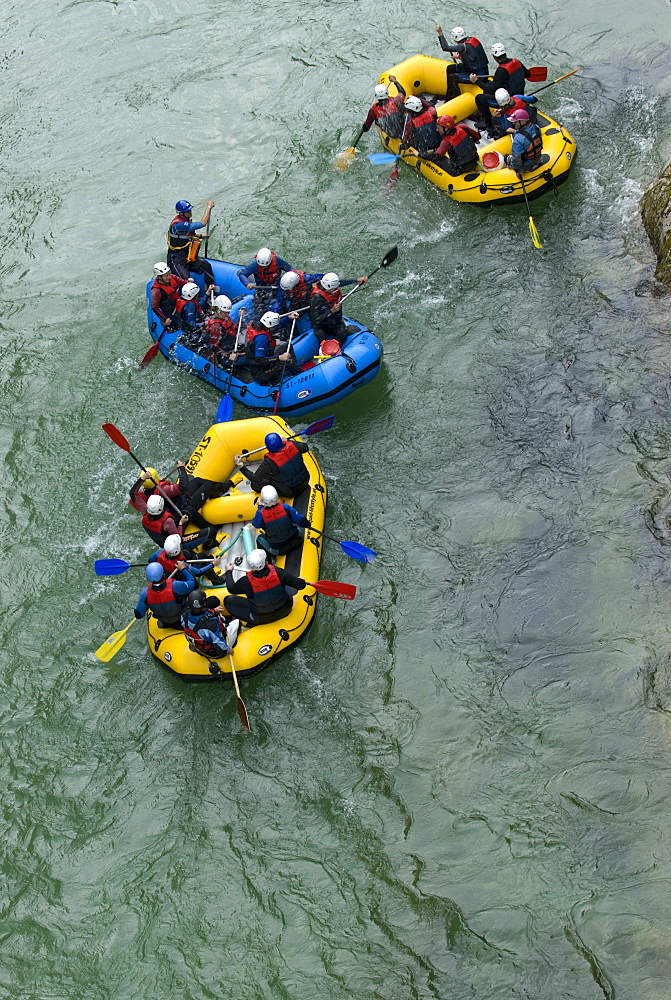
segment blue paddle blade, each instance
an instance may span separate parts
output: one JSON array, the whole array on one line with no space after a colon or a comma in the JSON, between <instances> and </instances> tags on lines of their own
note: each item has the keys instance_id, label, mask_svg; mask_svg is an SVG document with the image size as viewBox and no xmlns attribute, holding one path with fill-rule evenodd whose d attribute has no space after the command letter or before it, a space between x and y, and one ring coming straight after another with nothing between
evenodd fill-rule
<instances>
[{"instance_id":1,"label":"blue paddle blade","mask_svg":"<svg viewBox=\"0 0 671 1000\"><path fill-rule=\"evenodd\" d=\"M96 560L94 564L94 571L97 576L115 575L119 575L125 572L131 566L126 560L112 558Z\"/></svg>"},{"instance_id":2,"label":"blue paddle blade","mask_svg":"<svg viewBox=\"0 0 671 1000\"><path fill-rule=\"evenodd\" d=\"M373 561L377 555L375 551L361 544L349 541L339 543L343 552L351 558L363 563L368 563Z\"/></svg>"},{"instance_id":3,"label":"blue paddle blade","mask_svg":"<svg viewBox=\"0 0 671 1000\"><path fill-rule=\"evenodd\" d=\"M384 153L374 153L367 155L370 162L376 165L382 165L394 163L399 158L396 154L388 153Z\"/></svg>"},{"instance_id":4,"label":"blue paddle blade","mask_svg":"<svg viewBox=\"0 0 671 1000\"><path fill-rule=\"evenodd\" d=\"M333 414L332 416L326 417L316 421L311 424L304 430L299 433L302 435L309 435L328 430L332 427L336 417Z\"/></svg>"},{"instance_id":5,"label":"blue paddle blade","mask_svg":"<svg viewBox=\"0 0 671 1000\"><path fill-rule=\"evenodd\" d=\"M233 414L233 402L232 398L228 393L222 397L219 403L216 414L216 423L221 423L230 421Z\"/></svg>"}]
</instances>

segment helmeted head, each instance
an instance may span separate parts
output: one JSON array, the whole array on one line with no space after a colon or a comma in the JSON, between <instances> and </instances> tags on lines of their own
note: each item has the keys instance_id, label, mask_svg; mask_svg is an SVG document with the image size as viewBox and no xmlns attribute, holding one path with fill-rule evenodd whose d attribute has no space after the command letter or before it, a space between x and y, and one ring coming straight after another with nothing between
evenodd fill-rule
<instances>
[{"instance_id":1,"label":"helmeted head","mask_svg":"<svg viewBox=\"0 0 671 1000\"><path fill-rule=\"evenodd\" d=\"M264 550L256 548L247 556L248 565L252 571L259 571L265 568L266 564L266 554Z\"/></svg>"},{"instance_id":2,"label":"helmeted head","mask_svg":"<svg viewBox=\"0 0 671 1000\"><path fill-rule=\"evenodd\" d=\"M379 83L374 88L375 99L379 101L385 100L388 98L389 94L387 85Z\"/></svg>"},{"instance_id":3,"label":"helmeted head","mask_svg":"<svg viewBox=\"0 0 671 1000\"><path fill-rule=\"evenodd\" d=\"M151 562L146 568L146 579L151 583L156 583L161 581L164 576L164 570L160 563L156 562Z\"/></svg>"},{"instance_id":4,"label":"helmeted head","mask_svg":"<svg viewBox=\"0 0 671 1000\"><path fill-rule=\"evenodd\" d=\"M203 589L199 588L189 593L187 597L187 603L190 610L197 613L205 610L206 608L207 595Z\"/></svg>"},{"instance_id":5,"label":"helmeted head","mask_svg":"<svg viewBox=\"0 0 671 1000\"><path fill-rule=\"evenodd\" d=\"M509 117L509 121L516 125L522 125L529 122L529 115L527 111L523 109L519 109L511 113Z\"/></svg>"},{"instance_id":6,"label":"helmeted head","mask_svg":"<svg viewBox=\"0 0 671 1000\"><path fill-rule=\"evenodd\" d=\"M180 214L188 214L192 212L193 207L191 203L186 200L179 200L175 206L176 211Z\"/></svg>"},{"instance_id":7,"label":"helmeted head","mask_svg":"<svg viewBox=\"0 0 671 1000\"><path fill-rule=\"evenodd\" d=\"M266 247L261 247L255 255L255 259L258 265L265 267L269 265L271 261L272 257L272 251Z\"/></svg>"},{"instance_id":8,"label":"helmeted head","mask_svg":"<svg viewBox=\"0 0 671 1000\"><path fill-rule=\"evenodd\" d=\"M467 37L464 28L460 26L456 26L451 30L451 34L453 39L456 43L460 43L464 41Z\"/></svg>"},{"instance_id":9,"label":"helmeted head","mask_svg":"<svg viewBox=\"0 0 671 1000\"><path fill-rule=\"evenodd\" d=\"M278 502L279 498L276 489L270 485L266 485L261 489L260 498L261 502L264 507L274 507Z\"/></svg>"},{"instance_id":10,"label":"helmeted head","mask_svg":"<svg viewBox=\"0 0 671 1000\"><path fill-rule=\"evenodd\" d=\"M297 272L292 270L293 271L288 271L283 274L280 280L280 288L285 291L290 291L298 285L300 281L300 276Z\"/></svg>"},{"instance_id":11,"label":"helmeted head","mask_svg":"<svg viewBox=\"0 0 671 1000\"><path fill-rule=\"evenodd\" d=\"M277 452L281 450L283 446L283 442L281 436L275 432L271 432L265 436L264 442L266 447L269 452Z\"/></svg>"},{"instance_id":12,"label":"helmeted head","mask_svg":"<svg viewBox=\"0 0 671 1000\"><path fill-rule=\"evenodd\" d=\"M147 511L149 515L155 516L159 515L163 512L165 504L163 496L152 494L147 501Z\"/></svg>"},{"instance_id":13,"label":"helmeted head","mask_svg":"<svg viewBox=\"0 0 671 1000\"><path fill-rule=\"evenodd\" d=\"M454 118L450 115L445 114L438 117L436 121L436 124L446 129L454 128L455 124Z\"/></svg>"},{"instance_id":14,"label":"helmeted head","mask_svg":"<svg viewBox=\"0 0 671 1000\"><path fill-rule=\"evenodd\" d=\"M232 306L232 303L229 297L225 295L219 295L214 298L213 304L215 309L219 312L228 314Z\"/></svg>"},{"instance_id":15,"label":"helmeted head","mask_svg":"<svg viewBox=\"0 0 671 1000\"><path fill-rule=\"evenodd\" d=\"M260 322L268 330L276 328L279 324L280 318L278 313L271 311L267 311L262 316Z\"/></svg>"},{"instance_id":16,"label":"helmeted head","mask_svg":"<svg viewBox=\"0 0 671 1000\"><path fill-rule=\"evenodd\" d=\"M167 556L174 558L180 554L182 546L182 540L180 534L171 534L165 539L164 546L164 550Z\"/></svg>"},{"instance_id":17,"label":"helmeted head","mask_svg":"<svg viewBox=\"0 0 671 1000\"><path fill-rule=\"evenodd\" d=\"M193 300L198 294L200 290L198 285L194 282L187 282L182 287L180 293L182 298L188 301Z\"/></svg>"},{"instance_id":18,"label":"helmeted head","mask_svg":"<svg viewBox=\"0 0 671 1000\"><path fill-rule=\"evenodd\" d=\"M506 48L502 43L498 42L493 44L491 48L491 52L494 58L499 59L506 55Z\"/></svg>"},{"instance_id":19,"label":"helmeted head","mask_svg":"<svg viewBox=\"0 0 671 1000\"><path fill-rule=\"evenodd\" d=\"M327 291L336 291L340 286L340 280L338 275L334 272L329 272L324 275L320 281L320 284L323 289Z\"/></svg>"},{"instance_id":20,"label":"helmeted head","mask_svg":"<svg viewBox=\"0 0 671 1000\"><path fill-rule=\"evenodd\" d=\"M511 97L509 92L504 88L498 88L495 92L495 99L499 107L503 107L511 101Z\"/></svg>"},{"instance_id":21,"label":"helmeted head","mask_svg":"<svg viewBox=\"0 0 671 1000\"><path fill-rule=\"evenodd\" d=\"M140 481L141 479L143 489L153 489L159 484L159 476L157 470L151 467L147 467L140 473Z\"/></svg>"},{"instance_id":22,"label":"helmeted head","mask_svg":"<svg viewBox=\"0 0 671 1000\"><path fill-rule=\"evenodd\" d=\"M411 113L414 114L421 112L422 108L422 101L417 95L411 95L404 101L404 108Z\"/></svg>"},{"instance_id":23,"label":"helmeted head","mask_svg":"<svg viewBox=\"0 0 671 1000\"><path fill-rule=\"evenodd\" d=\"M165 262L157 262L153 268L154 275L157 277L164 276L170 274L170 269Z\"/></svg>"}]
</instances>

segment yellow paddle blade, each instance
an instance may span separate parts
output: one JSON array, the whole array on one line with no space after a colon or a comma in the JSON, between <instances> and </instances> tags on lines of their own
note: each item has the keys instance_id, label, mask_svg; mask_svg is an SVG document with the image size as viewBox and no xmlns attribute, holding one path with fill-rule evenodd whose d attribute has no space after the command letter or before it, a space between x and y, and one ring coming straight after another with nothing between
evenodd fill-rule
<instances>
[{"instance_id":1,"label":"yellow paddle blade","mask_svg":"<svg viewBox=\"0 0 671 1000\"><path fill-rule=\"evenodd\" d=\"M131 626L135 623L136 619L133 619L129 625L125 628L114 633L96 650L94 654L97 659L102 662L108 662L118 653L125 643L127 633Z\"/></svg>"},{"instance_id":2,"label":"yellow paddle blade","mask_svg":"<svg viewBox=\"0 0 671 1000\"><path fill-rule=\"evenodd\" d=\"M530 233L533 243L536 248L542 249L543 247L536 227L533 218L529 215L529 227Z\"/></svg>"},{"instance_id":3,"label":"yellow paddle blade","mask_svg":"<svg viewBox=\"0 0 671 1000\"><path fill-rule=\"evenodd\" d=\"M343 151L336 156L334 162L335 168L342 171L348 168L354 160L356 155L356 147L350 147Z\"/></svg>"}]
</instances>

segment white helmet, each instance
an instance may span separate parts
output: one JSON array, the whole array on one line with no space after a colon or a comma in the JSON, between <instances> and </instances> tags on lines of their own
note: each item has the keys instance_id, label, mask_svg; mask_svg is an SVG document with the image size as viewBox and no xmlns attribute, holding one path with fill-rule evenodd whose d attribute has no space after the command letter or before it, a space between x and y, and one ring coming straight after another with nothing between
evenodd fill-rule
<instances>
[{"instance_id":1,"label":"white helmet","mask_svg":"<svg viewBox=\"0 0 671 1000\"><path fill-rule=\"evenodd\" d=\"M271 261L272 257L272 253L270 249L265 247L261 247L258 251L255 257L257 264L265 267L269 265Z\"/></svg>"},{"instance_id":2,"label":"white helmet","mask_svg":"<svg viewBox=\"0 0 671 1000\"><path fill-rule=\"evenodd\" d=\"M192 300L197 296L200 290L198 285L194 282L188 282L181 287L181 297L187 301Z\"/></svg>"},{"instance_id":3,"label":"white helmet","mask_svg":"<svg viewBox=\"0 0 671 1000\"><path fill-rule=\"evenodd\" d=\"M280 318L276 312L268 311L262 315L260 322L267 329L273 329L278 326Z\"/></svg>"},{"instance_id":4,"label":"white helmet","mask_svg":"<svg viewBox=\"0 0 671 1000\"><path fill-rule=\"evenodd\" d=\"M164 498L157 494L152 494L147 501L147 512L151 515L158 515L162 513L164 509Z\"/></svg>"},{"instance_id":5,"label":"white helmet","mask_svg":"<svg viewBox=\"0 0 671 1000\"><path fill-rule=\"evenodd\" d=\"M505 46L501 43L497 42L492 45L491 50L492 54L496 59L506 54L506 50Z\"/></svg>"},{"instance_id":6,"label":"white helmet","mask_svg":"<svg viewBox=\"0 0 671 1000\"><path fill-rule=\"evenodd\" d=\"M266 485L261 490L260 495L261 503L266 507L271 507L277 504L279 498L276 489L270 485Z\"/></svg>"},{"instance_id":7,"label":"white helmet","mask_svg":"<svg viewBox=\"0 0 671 1000\"><path fill-rule=\"evenodd\" d=\"M386 99L389 95L388 88L385 84L377 84L374 89L375 97L378 100L382 100Z\"/></svg>"},{"instance_id":8,"label":"white helmet","mask_svg":"<svg viewBox=\"0 0 671 1000\"><path fill-rule=\"evenodd\" d=\"M170 273L170 269L166 263L162 262L158 262L154 265L153 270L155 276L162 276Z\"/></svg>"},{"instance_id":9,"label":"white helmet","mask_svg":"<svg viewBox=\"0 0 671 1000\"><path fill-rule=\"evenodd\" d=\"M404 103L404 108L410 111L416 113L422 111L422 102L419 97L414 95L410 95Z\"/></svg>"},{"instance_id":10,"label":"white helmet","mask_svg":"<svg viewBox=\"0 0 671 1000\"><path fill-rule=\"evenodd\" d=\"M465 40L466 36L466 32L464 30L462 26L457 26L452 29L451 34L455 42L459 43Z\"/></svg>"},{"instance_id":11,"label":"white helmet","mask_svg":"<svg viewBox=\"0 0 671 1000\"><path fill-rule=\"evenodd\" d=\"M327 291L334 291L340 287L340 280L337 274L333 272L327 272L322 278L320 282L322 288Z\"/></svg>"},{"instance_id":12,"label":"white helmet","mask_svg":"<svg viewBox=\"0 0 671 1000\"><path fill-rule=\"evenodd\" d=\"M181 552L182 542L181 536L178 534L172 534L165 539L164 546L164 550L167 555L174 558Z\"/></svg>"},{"instance_id":13,"label":"white helmet","mask_svg":"<svg viewBox=\"0 0 671 1000\"><path fill-rule=\"evenodd\" d=\"M229 312L231 308L232 303L229 297L225 295L219 295L214 298L213 304L216 309L223 312Z\"/></svg>"},{"instance_id":14,"label":"white helmet","mask_svg":"<svg viewBox=\"0 0 671 1000\"><path fill-rule=\"evenodd\" d=\"M509 92L504 88L500 88L495 91L495 98L499 106L502 107L509 103L511 99Z\"/></svg>"},{"instance_id":15,"label":"white helmet","mask_svg":"<svg viewBox=\"0 0 671 1000\"><path fill-rule=\"evenodd\" d=\"M288 271L283 274L280 280L280 286L283 291L288 291L294 288L299 284L300 278L299 274L295 271Z\"/></svg>"},{"instance_id":16,"label":"white helmet","mask_svg":"<svg viewBox=\"0 0 671 1000\"><path fill-rule=\"evenodd\" d=\"M256 548L248 555L247 560L249 566L252 571L258 571L263 569L266 565L266 554L264 550Z\"/></svg>"}]
</instances>

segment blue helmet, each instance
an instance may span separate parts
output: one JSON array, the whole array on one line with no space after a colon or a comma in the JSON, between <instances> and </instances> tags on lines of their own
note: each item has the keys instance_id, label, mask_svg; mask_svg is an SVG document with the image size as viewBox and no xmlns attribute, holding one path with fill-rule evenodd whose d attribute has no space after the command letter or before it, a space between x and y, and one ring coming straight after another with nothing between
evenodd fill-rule
<instances>
[{"instance_id":1,"label":"blue helmet","mask_svg":"<svg viewBox=\"0 0 671 1000\"><path fill-rule=\"evenodd\" d=\"M164 575L164 570L161 564L157 562L151 562L146 568L146 578L149 582L153 583L161 581Z\"/></svg>"},{"instance_id":2,"label":"blue helmet","mask_svg":"<svg viewBox=\"0 0 671 1000\"><path fill-rule=\"evenodd\" d=\"M175 208L178 213L187 213L191 211L193 207L191 203L186 200L180 200L176 203Z\"/></svg>"},{"instance_id":3,"label":"blue helmet","mask_svg":"<svg viewBox=\"0 0 671 1000\"><path fill-rule=\"evenodd\" d=\"M266 435L264 440L266 448L271 452L276 452L282 449L283 443L281 436L274 432L273 432Z\"/></svg>"}]
</instances>

